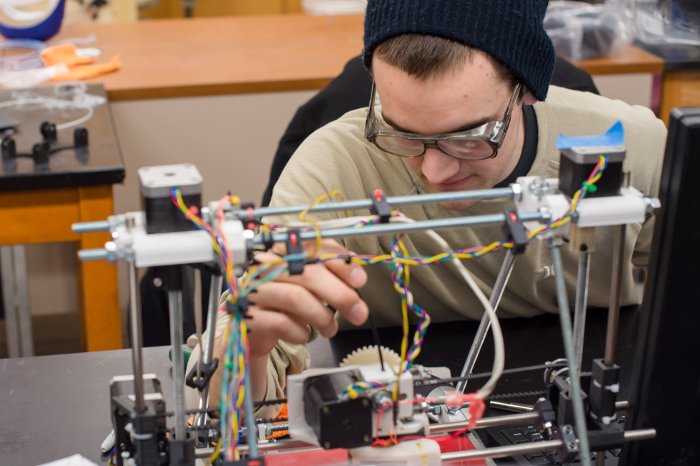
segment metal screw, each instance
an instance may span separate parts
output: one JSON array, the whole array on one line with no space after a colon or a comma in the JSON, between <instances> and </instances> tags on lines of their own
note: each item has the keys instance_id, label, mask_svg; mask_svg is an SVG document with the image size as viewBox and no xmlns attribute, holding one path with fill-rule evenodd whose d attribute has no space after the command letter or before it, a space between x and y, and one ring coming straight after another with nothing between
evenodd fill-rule
<instances>
[{"instance_id":1,"label":"metal screw","mask_svg":"<svg viewBox=\"0 0 700 466\"><path fill-rule=\"evenodd\" d=\"M163 282L161 278L157 277L156 276L153 280L153 284L156 288L160 288L163 286Z\"/></svg>"},{"instance_id":2,"label":"metal screw","mask_svg":"<svg viewBox=\"0 0 700 466\"><path fill-rule=\"evenodd\" d=\"M576 450L577 448L577 446L575 442L569 442L568 445L569 450Z\"/></svg>"},{"instance_id":3,"label":"metal screw","mask_svg":"<svg viewBox=\"0 0 700 466\"><path fill-rule=\"evenodd\" d=\"M572 432L572 431L571 427L567 425L568 426L565 426L563 430L564 430L564 433L569 434L573 433Z\"/></svg>"},{"instance_id":4,"label":"metal screw","mask_svg":"<svg viewBox=\"0 0 700 466\"><path fill-rule=\"evenodd\" d=\"M370 437L368 435L364 435L363 437L363 441L365 442L369 442L370 441Z\"/></svg>"},{"instance_id":5,"label":"metal screw","mask_svg":"<svg viewBox=\"0 0 700 466\"><path fill-rule=\"evenodd\" d=\"M323 446L324 446L325 449L330 449L331 447L331 446L330 442L325 442Z\"/></svg>"}]
</instances>

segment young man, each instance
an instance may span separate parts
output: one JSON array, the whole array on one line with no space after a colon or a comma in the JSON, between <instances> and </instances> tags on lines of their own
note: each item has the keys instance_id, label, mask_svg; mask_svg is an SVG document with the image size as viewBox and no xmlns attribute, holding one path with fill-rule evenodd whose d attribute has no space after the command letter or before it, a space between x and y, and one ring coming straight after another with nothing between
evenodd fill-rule
<instances>
[{"instance_id":1,"label":"young man","mask_svg":"<svg viewBox=\"0 0 700 466\"><path fill-rule=\"evenodd\" d=\"M558 177L559 156L555 142L558 134L581 135L600 134L620 119L625 127L627 153L626 168L632 173L632 184L647 195L656 196L666 128L649 110L589 94L548 86L554 62L553 47L541 24L548 2L541 0L369 0L366 12L363 60L372 73L376 87L371 103L381 100L381 105L353 111L309 136L291 159L274 190L271 206L304 205L337 188L346 199L368 198L378 187L388 196L484 189L509 185L519 176ZM307 267L301 276L285 276L263 286L250 298L253 391L255 399L281 397L286 373L301 371L309 362L303 346L313 327L326 337L336 334L339 326L326 304L336 309L341 323L363 324L370 308L378 325L395 325L402 322L398 296L393 290L388 265L364 267L337 261ZM500 316L527 316L558 311L549 250L536 239L518 259L498 311ZM415 300L438 322L480 318L483 310L451 264L412 267L411 287ZM649 223L628 226L621 304L639 302L632 275L633 265L645 265L653 229ZM401 209L406 216L419 220L503 212L512 202L503 200L412 206ZM597 233L597 253L592 257L589 306L607 306L609 293L612 233L602 227ZM504 238L500 226L439 231L453 250L486 244ZM390 250L390 237L349 237L342 245L325 240L323 252L382 254ZM481 288L488 293L496 278L503 255L489 254L466 264ZM411 255L431 256L444 251L424 234L413 234L405 240ZM563 258L570 297L575 295L577 256L563 248ZM342 213L316 215L319 220L338 218ZM217 339L217 354L224 354L222 338ZM257 260L271 260L272 254L261 254Z\"/></svg>"}]
</instances>

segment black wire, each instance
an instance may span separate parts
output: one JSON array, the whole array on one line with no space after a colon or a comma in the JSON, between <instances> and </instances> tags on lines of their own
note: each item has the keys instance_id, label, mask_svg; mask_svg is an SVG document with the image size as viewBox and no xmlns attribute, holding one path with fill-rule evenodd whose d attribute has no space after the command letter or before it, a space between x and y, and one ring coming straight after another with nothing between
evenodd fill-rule
<instances>
[{"instance_id":1,"label":"black wire","mask_svg":"<svg viewBox=\"0 0 700 466\"><path fill-rule=\"evenodd\" d=\"M433 379L416 380L414 384L422 386L438 385L446 383L458 382L467 380L490 377L492 372L484 372L462 377L455 377L440 379L439 378ZM551 368L564 367L568 364L561 362L563 363L547 364L547 363L539 365L527 366L504 370L501 375L505 375L546 369Z\"/></svg>"},{"instance_id":2,"label":"black wire","mask_svg":"<svg viewBox=\"0 0 700 466\"><path fill-rule=\"evenodd\" d=\"M383 371L385 370L384 361L382 352L381 348L380 339L378 331L372 312L368 312L368 319L370 324L372 336L378 352L381 369Z\"/></svg>"}]
</instances>

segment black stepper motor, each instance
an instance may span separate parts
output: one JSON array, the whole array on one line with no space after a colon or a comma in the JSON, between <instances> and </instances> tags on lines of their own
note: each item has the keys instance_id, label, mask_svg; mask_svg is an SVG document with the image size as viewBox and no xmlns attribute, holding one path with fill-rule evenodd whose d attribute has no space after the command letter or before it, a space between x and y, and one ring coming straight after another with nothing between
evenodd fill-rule
<instances>
[{"instance_id":1,"label":"black stepper motor","mask_svg":"<svg viewBox=\"0 0 700 466\"><path fill-rule=\"evenodd\" d=\"M559 190L571 198L580 188L583 182L586 181L598 162L600 154L606 156L608 161L607 165L601 177L596 183L596 191L586 193L587 198L619 195L623 182L623 163L626 153L624 146L603 146L599 147L574 147L560 150L561 156L559 172Z\"/></svg>"},{"instance_id":2,"label":"black stepper motor","mask_svg":"<svg viewBox=\"0 0 700 466\"><path fill-rule=\"evenodd\" d=\"M202 178L195 166L191 164L180 164L178 165L171 165L144 167L138 170L138 174L141 187L142 200L146 218L146 230L148 234L184 231L192 230L196 228L185 216L183 212L174 204L171 198L171 191L174 187L180 190L185 204L188 208L192 206L201 207Z\"/></svg>"}]
</instances>

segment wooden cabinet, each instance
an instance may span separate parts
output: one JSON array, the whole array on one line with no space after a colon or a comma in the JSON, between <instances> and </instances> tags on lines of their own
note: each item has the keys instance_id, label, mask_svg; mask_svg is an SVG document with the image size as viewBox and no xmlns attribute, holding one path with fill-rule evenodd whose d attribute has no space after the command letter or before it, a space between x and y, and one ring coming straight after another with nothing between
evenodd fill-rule
<instances>
[{"instance_id":1,"label":"wooden cabinet","mask_svg":"<svg viewBox=\"0 0 700 466\"><path fill-rule=\"evenodd\" d=\"M290 13L302 13L301 0L191 0L194 7L194 17L248 15L281 14ZM184 0L160 0L153 2L153 6L140 8L140 19L175 18L184 17Z\"/></svg>"},{"instance_id":2,"label":"wooden cabinet","mask_svg":"<svg viewBox=\"0 0 700 466\"><path fill-rule=\"evenodd\" d=\"M664 74L661 104L661 117L667 125L668 123L670 112L673 108L687 106L700 106L700 70L680 70L678 71L668 71Z\"/></svg>"}]
</instances>

